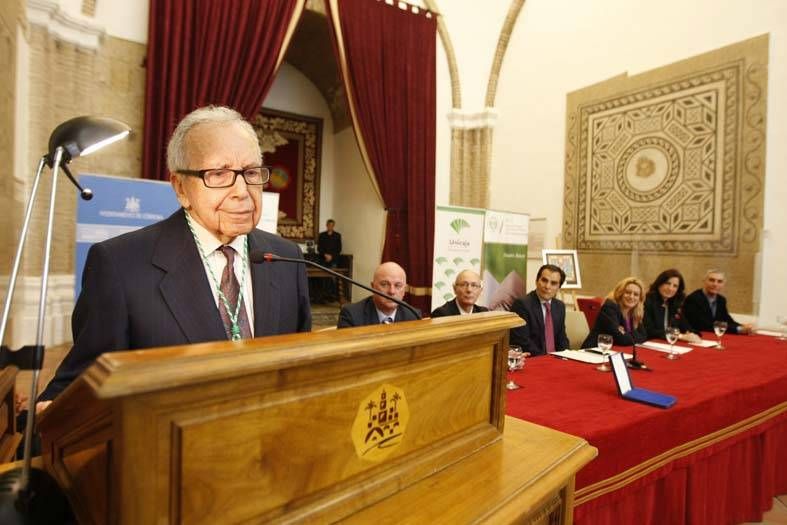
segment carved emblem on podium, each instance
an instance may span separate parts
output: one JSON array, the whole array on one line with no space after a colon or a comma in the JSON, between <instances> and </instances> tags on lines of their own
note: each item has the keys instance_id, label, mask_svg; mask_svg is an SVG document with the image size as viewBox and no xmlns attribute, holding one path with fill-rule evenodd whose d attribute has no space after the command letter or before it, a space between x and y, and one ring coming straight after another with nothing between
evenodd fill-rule
<instances>
[{"instance_id":1,"label":"carved emblem on podium","mask_svg":"<svg viewBox=\"0 0 787 525\"><path fill-rule=\"evenodd\" d=\"M359 458L372 461L379 461L383 459L402 443L409 418L409 410L403 390L389 384L383 384L360 402L356 417L352 427L352 437L356 452Z\"/></svg>"}]
</instances>

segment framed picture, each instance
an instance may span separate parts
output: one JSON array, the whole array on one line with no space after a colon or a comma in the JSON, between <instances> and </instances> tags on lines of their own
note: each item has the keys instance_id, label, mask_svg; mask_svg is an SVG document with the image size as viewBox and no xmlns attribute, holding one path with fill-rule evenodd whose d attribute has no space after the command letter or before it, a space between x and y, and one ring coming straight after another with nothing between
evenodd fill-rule
<instances>
[{"instance_id":1,"label":"framed picture","mask_svg":"<svg viewBox=\"0 0 787 525\"><path fill-rule=\"evenodd\" d=\"M549 249L543 249L543 264L552 264L561 268L566 273L566 280L562 287L564 289L577 289L581 288L581 279L577 251L575 250Z\"/></svg>"},{"instance_id":2,"label":"framed picture","mask_svg":"<svg viewBox=\"0 0 787 525\"><path fill-rule=\"evenodd\" d=\"M298 242L316 239L319 231L319 192L322 127L322 119L263 108L255 117L252 124L257 134L263 154L263 163L271 168L271 179L265 188L265 192L274 192L279 194L279 211L277 232L283 237Z\"/></svg>"}]
</instances>

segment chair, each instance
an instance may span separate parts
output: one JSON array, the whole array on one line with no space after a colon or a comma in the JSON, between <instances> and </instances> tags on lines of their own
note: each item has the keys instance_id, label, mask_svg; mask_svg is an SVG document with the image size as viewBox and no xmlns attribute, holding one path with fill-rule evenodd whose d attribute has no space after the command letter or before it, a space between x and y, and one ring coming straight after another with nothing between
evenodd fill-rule
<instances>
[{"instance_id":1,"label":"chair","mask_svg":"<svg viewBox=\"0 0 787 525\"><path fill-rule=\"evenodd\" d=\"M571 350L572 349L579 349L589 333L589 325L583 312L567 310L565 320L565 327Z\"/></svg>"},{"instance_id":2,"label":"chair","mask_svg":"<svg viewBox=\"0 0 787 525\"><path fill-rule=\"evenodd\" d=\"M594 325L603 303L603 299L599 297L587 297L583 298L577 298L577 305L586 318L588 326L592 327Z\"/></svg>"}]
</instances>

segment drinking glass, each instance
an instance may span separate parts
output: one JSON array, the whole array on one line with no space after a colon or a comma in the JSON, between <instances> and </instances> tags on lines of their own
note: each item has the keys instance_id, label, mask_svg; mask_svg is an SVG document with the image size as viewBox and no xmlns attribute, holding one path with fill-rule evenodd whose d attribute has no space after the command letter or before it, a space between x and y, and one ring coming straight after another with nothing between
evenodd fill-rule
<instances>
[{"instance_id":1,"label":"drinking glass","mask_svg":"<svg viewBox=\"0 0 787 525\"><path fill-rule=\"evenodd\" d=\"M613 341L613 337L608 334L599 334L597 338L597 345L603 356L604 362L597 367L596 366L596 370L604 372L609 372L611 369L608 363L609 359L609 351L612 347Z\"/></svg>"},{"instance_id":2,"label":"drinking glass","mask_svg":"<svg viewBox=\"0 0 787 525\"><path fill-rule=\"evenodd\" d=\"M508 355L508 371L511 373L524 367L524 355L520 346L513 345L509 346ZM509 379L505 387L509 390L514 390L522 387L514 381L512 376L509 374Z\"/></svg>"},{"instance_id":3,"label":"drinking glass","mask_svg":"<svg viewBox=\"0 0 787 525\"><path fill-rule=\"evenodd\" d=\"M680 333L679 328L675 327L668 327L665 332L665 336L667 341L670 345L670 352L665 357L669 359L674 360L681 358L674 349L674 344L678 341Z\"/></svg>"},{"instance_id":4,"label":"drinking glass","mask_svg":"<svg viewBox=\"0 0 787 525\"><path fill-rule=\"evenodd\" d=\"M714 332L717 338L717 343L716 350L723 350L724 348L721 343L722 337L727 329L727 323L723 321L717 321L713 323Z\"/></svg>"},{"instance_id":5,"label":"drinking glass","mask_svg":"<svg viewBox=\"0 0 787 525\"><path fill-rule=\"evenodd\" d=\"M777 338L781 341L787 341L787 315L777 315L777 321L781 328L781 335Z\"/></svg>"}]
</instances>

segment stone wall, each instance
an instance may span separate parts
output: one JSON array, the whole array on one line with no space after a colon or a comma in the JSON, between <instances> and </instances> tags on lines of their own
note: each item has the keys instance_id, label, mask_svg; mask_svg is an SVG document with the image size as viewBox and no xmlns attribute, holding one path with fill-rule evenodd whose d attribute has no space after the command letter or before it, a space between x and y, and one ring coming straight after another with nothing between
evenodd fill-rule
<instances>
[{"instance_id":1,"label":"stone wall","mask_svg":"<svg viewBox=\"0 0 787 525\"><path fill-rule=\"evenodd\" d=\"M133 132L129 139L113 145L91 156L75 159L71 166L73 173L85 172L128 177L140 177L141 167L145 80L144 62L146 51L145 45L105 36L97 50L86 49L74 44L58 40L44 28L31 25L30 34L29 151L29 166L36 166L39 158L46 151L50 133L59 123L80 115L95 115L108 116L124 121L132 127ZM74 219L77 194L65 177L58 180L58 190L54 245L51 272L56 273L72 273L74 269ZM27 252L31 254L43 253L43 233L46 222L46 206L38 206L35 215L34 236ZM32 275L41 274L41 257L28 255L25 262L25 272ZM46 196L49 192L51 179L47 177L40 190Z\"/></svg>"},{"instance_id":2,"label":"stone wall","mask_svg":"<svg viewBox=\"0 0 787 525\"><path fill-rule=\"evenodd\" d=\"M3 163L7 170L0 179L0 241L5 248L0 259L0 275L8 276L27 201L32 190L34 172L42 155L47 152L49 137L57 125L73 117L84 115L110 116L128 123L133 129L130 138L88 157L75 159L71 165L72 173L94 173L125 177L140 177L141 167L145 80L146 45L108 36L88 20L64 26L62 16L55 12L39 12L30 17L23 0L14 0L13 8L0 10L0 132L0 155L10 160ZM55 220L43 342L49 346L70 340L70 316L73 306L75 215L77 193L66 177L62 174L58 179ZM37 316L51 178L51 172L46 168L39 189L18 283L4 343L16 347L34 342ZM23 153L13 159L15 139ZM15 114L23 115L25 122L14 122ZM17 43L17 29L24 38ZM17 65L17 55L26 61ZM66 26L71 32L62 32Z\"/></svg>"},{"instance_id":3,"label":"stone wall","mask_svg":"<svg viewBox=\"0 0 787 525\"><path fill-rule=\"evenodd\" d=\"M17 22L21 6L21 0L13 0L4 3L4 7L0 11L0 156L3 160L3 172L0 178L0 209L4 210L0 215L0 246L11 246L15 244L15 236L16 224L15 215L9 212L14 209L14 140L16 88ZM11 265L12 250L8 250L0 259L0 274L7 274Z\"/></svg>"}]
</instances>

